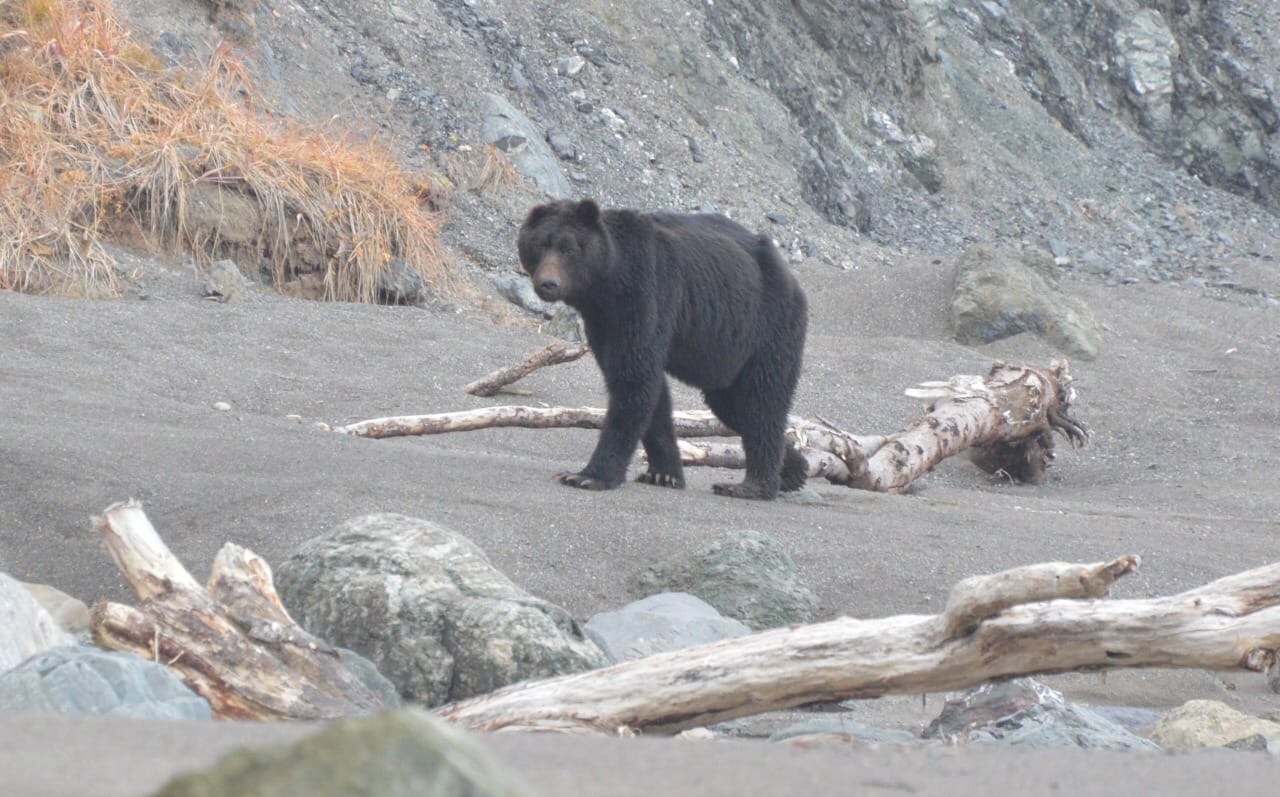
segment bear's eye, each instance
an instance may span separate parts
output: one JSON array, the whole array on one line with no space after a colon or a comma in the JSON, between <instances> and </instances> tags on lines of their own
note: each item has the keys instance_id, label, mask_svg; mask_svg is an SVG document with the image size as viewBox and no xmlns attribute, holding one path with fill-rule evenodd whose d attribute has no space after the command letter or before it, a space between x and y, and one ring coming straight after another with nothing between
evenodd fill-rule
<instances>
[{"instance_id":1,"label":"bear's eye","mask_svg":"<svg viewBox=\"0 0 1280 797\"><path fill-rule=\"evenodd\" d=\"M556 241L556 250L561 253L565 254L569 254L575 251L577 247L576 241L571 238L562 238Z\"/></svg>"}]
</instances>

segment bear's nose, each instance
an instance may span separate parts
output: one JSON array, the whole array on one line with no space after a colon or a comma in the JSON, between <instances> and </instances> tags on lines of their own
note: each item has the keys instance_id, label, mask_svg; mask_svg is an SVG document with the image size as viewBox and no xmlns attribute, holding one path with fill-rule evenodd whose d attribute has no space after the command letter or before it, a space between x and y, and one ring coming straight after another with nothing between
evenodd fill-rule
<instances>
[{"instance_id":1,"label":"bear's nose","mask_svg":"<svg viewBox=\"0 0 1280 797\"><path fill-rule=\"evenodd\" d=\"M542 299L549 301L554 301L559 297L561 285L559 280L554 277L549 277L538 280L536 287L537 292Z\"/></svg>"}]
</instances>

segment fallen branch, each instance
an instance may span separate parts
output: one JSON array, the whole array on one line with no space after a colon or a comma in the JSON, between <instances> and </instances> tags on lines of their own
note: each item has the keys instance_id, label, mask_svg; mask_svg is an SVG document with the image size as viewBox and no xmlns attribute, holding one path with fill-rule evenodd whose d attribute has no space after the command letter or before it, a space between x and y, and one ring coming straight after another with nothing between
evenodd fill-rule
<instances>
[{"instance_id":1,"label":"fallen branch","mask_svg":"<svg viewBox=\"0 0 1280 797\"><path fill-rule=\"evenodd\" d=\"M589 345L581 344L570 347L560 341L556 341L527 356L519 363L499 369L480 379L470 383L462 388L466 393L484 397L495 395L504 387L545 366L574 361L582 357L590 351Z\"/></svg>"},{"instance_id":2,"label":"fallen branch","mask_svg":"<svg viewBox=\"0 0 1280 797\"><path fill-rule=\"evenodd\" d=\"M210 702L216 717L244 719L328 719L382 709L383 701L348 670L334 649L297 626L279 601L267 563L249 550L227 543L216 556L207 589L200 586L166 547L137 502L113 504L94 522L115 562L139 600L138 608L100 600L91 610L91 628L95 642L105 649L130 651L171 667L191 688Z\"/></svg>"},{"instance_id":3,"label":"fallen branch","mask_svg":"<svg viewBox=\"0 0 1280 797\"><path fill-rule=\"evenodd\" d=\"M904 430L890 435L853 435L824 422L791 417L787 434L808 462L808 476L855 488L899 493L946 458L969 449L976 464L987 472L1034 485L1043 482L1048 461L1054 457L1053 432L1063 434L1074 448L1086 444L1089 431L1069 414L1074 394L1066 362L1054 362L1046 369L996 363L986 376L957 376L945 382L929 382L905 392L908 396L930 400L926 414ZM549 428L601 428L604 409L586 408L500 406L460 412L381 418L350 424L334 431L360 436L379 437L435 434L500 427ZM680 443L683 464L745 468L745 456L737 445ZM733 435L708 412L675 412L674 419L678 437Z\"/></svg>"},{"instance_id":4,"label":"fallen branch","mask_svg":"<svg viewBox=\"0 0 1280 797\"><path fill-rule=\"evenodd\" d=\"M536 428L601 428L605 414L605 409L586 407L577 408L514 406L495 406L463 411L412 416L397 416L367 420L335 428L335 432L362 437L380 438L402 436L427 435L505 427ZM708 411L673 412L676 434L683 437L700 436L727 436L733 433Z\"/></svg>"},{"instance_id":5,"label":"fallen branch","mask_svg":"<svg viewBox=\"0 0 1280 797\"><path fill-rule=\"evenodd\" d=\"M743 716L815 702L957 690L998 678L1082 670L1155 667L1264 671L1275 666L1280 645L1280 563L1230 576L1178 595L1144 600L1079 600L1103 595L1113 581L1137 568L1137 557L1127 556L1111 562L1087 565L1043 564L970 579L956 586L942 615L908 615L872 620L842 618L826 623L778 629L653 656L594 671L521 684L437 709L442 717L479 730L510 729L616 733L623 730L668 733Z\"/></svg>"}]
</instances>

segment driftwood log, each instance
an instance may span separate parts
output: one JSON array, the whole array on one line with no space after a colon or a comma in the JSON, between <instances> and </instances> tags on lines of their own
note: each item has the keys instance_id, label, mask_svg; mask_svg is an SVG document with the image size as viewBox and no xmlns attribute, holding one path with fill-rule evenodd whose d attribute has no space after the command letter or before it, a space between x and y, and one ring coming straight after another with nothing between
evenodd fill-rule
<instances>
[{"instance_id":1,"label":"driftwood log","mask_svg":"<svg viewBox=\"0 0 1280 797\"><path fill-rule=\"evenodd\" d=\"M1161 667L1264 671L1275 667L1280 646L1280 562L1238 574L1174 596L1142 600L1099 600L1113 581L1137 568L1137 557L1128 556L1098 564L1042 564L971 578L955 586L943 614L863 620L843 618L819 624L777 629L653 656L594 671L517 685L437 709L440 716L476 729L551 730L570 732L642 732L664 734L743 716L815 702L963 689L992 679L1080 670Z\"/></svg>"},{"instance_id":2,"label":"driftwood log","mask_svg":"<svg viewBox=\"0 0 1280 797\"><path fill-rule=\"evenodd\" d=\"M582 357L590 351L589 345L583 344L569 346L560 341L556 341L527 356L519 363L499 369L480 379L470 383L463 388L464 392L474 395L484 397L496 395L501 389L540 368L551 365L574 361Z\"/></svg>"},{"instance_id":3,"label":"driftwood log","mask_svg":"<svg viewBox=\"0 0 1280 797\"><path fill-rule=\"evenodd\" d=\"M343 664L336 650L296 625L278 599L268 564L251 551L229 543L216 555L207 587L202 587L167 548L137 502L114 504L93 520L114 560L138 599L138 608L100 600L91 610L91 629L95 643L106 649L130 651L171 667L193 690L210 701L215 717L242 719L325 719L375 711L383 707L382 699L368 688Z\"/></svg>"},{"instance_id":4,"label":"driftwood log","mask_svg":"<svg viewBox=\"0 0 1280 797\"><path fill-rule=\"evenodd\" d=\"M1048 461L1053 458L1053 432L1062 433L1074 448L1086 444L1089 431L1069 413L1074 394L1066 362L1055 361L1046 369L996 363L986 376L956 376L945 382L930 382L906 391L907 396L930 401L925 415L902 431L888 435L854 435L825 422L790 417L788 436L806 458L809 477L860 489L899 493L945 458L970 449L974 462L986 472L1033 484L1043 482ZM606 411L595 408L496 406L467 411L373 419L338 427L335 431L364 437L423 435L501 427L548 428L600 428ZM746 467L741 446L721 443L702 444L679 441L684 464L740 468ZM675 426L678 437L734 435L708 412L675 412Z\"/></svg>"}]
</instances>

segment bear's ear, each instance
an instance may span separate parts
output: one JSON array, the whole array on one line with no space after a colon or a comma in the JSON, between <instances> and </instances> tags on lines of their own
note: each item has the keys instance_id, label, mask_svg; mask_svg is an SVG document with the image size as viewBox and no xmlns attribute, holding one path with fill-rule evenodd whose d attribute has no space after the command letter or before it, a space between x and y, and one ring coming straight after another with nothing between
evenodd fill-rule
<instances>
[{"instance_id":1,"label":"bear's ear","mask_svg":"<svg viewBox=\"0 0 1280 797\"><path fill-rule=\"evenodd\" d=\"M574 216L577 221L586 226L591 227L595 227L599 225L600 221L600 209L594 200L590 199L584 199L577 206Z\"/></svg>"},{"instance_id":2,"label":"bear's ear","mask_svg":"<svg viewBox=\"0 0 1280 797\"><path fill-rule=\"evenodd\" d=\"M553 204L544 204L533 207L529 212L524 222L525 226L531 226L535 224L540 220L555 212L556 208Z\"/></svg>"}]
</instances>

